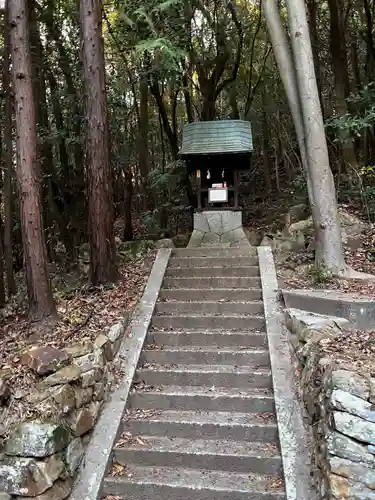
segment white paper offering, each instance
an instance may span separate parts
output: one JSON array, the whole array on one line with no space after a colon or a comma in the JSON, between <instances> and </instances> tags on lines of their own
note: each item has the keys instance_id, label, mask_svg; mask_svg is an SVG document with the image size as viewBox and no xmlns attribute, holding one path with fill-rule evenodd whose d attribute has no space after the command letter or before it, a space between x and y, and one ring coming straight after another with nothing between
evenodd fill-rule
<instances>
[{"instance_id":1,"label":"white paper offering","mask_svg":"<svg viewBox=\"0 0 375 500\"><path fill-rule=\"evenodd\" d=\"M215 202L227 202L228 200L228 189L226 188L210 188L208 191L208 195L209 201L210 203Z\"/></svg>"}]
</instances>

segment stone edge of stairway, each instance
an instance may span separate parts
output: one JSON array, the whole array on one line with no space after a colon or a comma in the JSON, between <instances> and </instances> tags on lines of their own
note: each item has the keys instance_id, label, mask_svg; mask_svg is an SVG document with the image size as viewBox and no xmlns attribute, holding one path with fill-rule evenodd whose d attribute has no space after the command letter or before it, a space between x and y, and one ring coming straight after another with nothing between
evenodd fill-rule
<instances>
[{"instance_id":1,"label":"stone edge of stairway","mask_svg":"<svg viewBox=\"0 0 375 500\"><path fill-rule=\"evenodd\" d=\"M122 417L126 404L128 395L144 342L148 330L171 253L171 249L159 249L143 294L136 308L129 326L132 336L125 336L123 340L117 355L117 365L125 375L111 395L111 398L105 407L96 425L85 453L77 479L69 499L74 500L100 500L102 483L106 473L112 449L116 441Z\"/></svg>"},{"instance_id":2,"label":"stone edge of stairway","mask_svg":"<svg viewBox=\"0 0 375 500\"><path fill-rule=\"evenodd\" d=\"M298 392L295 382L294 371L290 353L289 341L280 303L277 298L278 284L275 265L271 247L261 246L257 248L263 295L263 299L266 322L266 328L269 346L275 403L279 435L287 500L314 500L318 497L312 481L311 474L310 447L307 441L308 435L303 423L301 405L297 396Z\"/></svg>"}]
</instances>

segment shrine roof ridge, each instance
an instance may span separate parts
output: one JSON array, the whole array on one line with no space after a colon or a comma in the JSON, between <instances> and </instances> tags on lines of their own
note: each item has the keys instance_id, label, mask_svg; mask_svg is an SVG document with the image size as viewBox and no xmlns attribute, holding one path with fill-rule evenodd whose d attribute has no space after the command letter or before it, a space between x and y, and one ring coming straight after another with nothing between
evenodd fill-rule
<instances>
[{"instance_id":1,"label":"shrine roof ridge","mask_svg":"<svg viewBox=\"0 0 375 500\"><path fill-rule=\"evenodd\" d=\"M239 120L218 120L216 121L205 121L189 123L184 126L182 144L179 154L180 156L217 154L240 153L251 153L253 150L253 146L251 124L249 121Z\"/></svg>"}]
</instances>

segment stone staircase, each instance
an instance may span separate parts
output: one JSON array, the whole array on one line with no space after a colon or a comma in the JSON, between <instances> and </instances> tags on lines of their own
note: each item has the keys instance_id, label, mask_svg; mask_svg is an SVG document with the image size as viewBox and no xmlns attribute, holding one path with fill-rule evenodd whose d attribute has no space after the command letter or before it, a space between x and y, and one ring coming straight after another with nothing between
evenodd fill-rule
<instances>
[{"instance_id":1,"label":"stone staircase","mask_svg":"<svg viewBox=\"0 0 375 500\"><path fill-rule=\"evenodd\" d=\"M113 464L104 481L102 495L121 500L286 500L279 446L270 363L257 255L255 249L247 248L174 249L170 259L152 321L139 362L119 438L113 452Z\"/></svg>"}]
</instances>

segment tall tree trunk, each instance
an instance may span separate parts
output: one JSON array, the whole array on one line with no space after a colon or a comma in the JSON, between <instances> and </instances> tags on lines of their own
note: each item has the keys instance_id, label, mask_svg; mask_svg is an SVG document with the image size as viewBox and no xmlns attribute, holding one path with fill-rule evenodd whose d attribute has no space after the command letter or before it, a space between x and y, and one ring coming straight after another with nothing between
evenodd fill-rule
<instances>
[{"instance_id":1,"label":"tall tree trunk","mask_svg":"<svg viewBox=\"0 0 375 500\"><path fill-rule=\"evenodd\" d=\"M5 96L4 115L5 122L4 127L4 165L5 169L4 186L4 254L8 294L11 295L17 292L14 278L13 259L13 186L12 177L13 179L13 152L12 99L10 69L10 41L9 8L9 0L7 0L5 6L4 31L4 59L3 82L3 88Z\"/></svg>"},{"instance_id":2,"label":"tall tree trunk","mask_svg":"<svg viewBox=\"0 0 375 500\"><path fill-rule=\"evenodd\" d=\"M140 99L139 112L138 135L138 151L139 167L146 209L151 208L150 203L149 183L148 178L149 171L148 158L148 127L148 96L149 98L148 80L147 76L142 76L140 83Z\"/></svg>"},{"instance_id":3,"label":"tall tree trunk","mask_svg":"<svg viewBox=\"0 0 375 500\"><path fill-rule=\"evenodd\" d=\"M324 109L322 95L322 87L320 66L319 51L318 26L317 28L317 9L316 0L307 0L306 3L308 16L308 20L310 29L311 41L313 53L315 72L316 76L320 102L322 109L324 115Z\"/></svg>"},{"instance_id":4,"label":"tall tree trunk","mask_svg":"<svg viewBox=\"0 0 375 500\"><path fill-rule=\"evenodd\" d=\"M277 5L276 0L263 0L262 4L268 32L271 42L275 58L286 94L295 129L303 167L306 176L309 199L313 217L314 218L318 217L315 213L315 205L311 183L307 156L305 132L303 123L301 105L297 84L295 68L292 55L290 51L288 42Z\"/></svg>"},{"instance_id":5,"label":"tall tree trunk","mask_svg":"<svg viewBox=\"0 0 375 500\"><path fill-rule=\"evenodd\" d=\"M82 42L84 86L85 90L86 142L87 193L88 195L89 223L90 259L91 280L94 285L115 280L117 276L114 233L113 228L114 221L113 212L113 191L109 158L109 141L107 99L105 81L104 44L102 34L102 6L100 0L81 0L80 5L81 36Z\"/></svg>"},{"instance_id":6,"label":"tall tree trunk","mask_svg":"<svg viewBox=\"0 0 375 500\"><path fill-rule=\"evenodd\" d=\"M81 136L82 128L82 112L80 102L80 96L76 88L69 55L63 43L64 37L54 19L54 2L47 2L47 8L41 9L41 13L43 17L47 30L48 38L52 40L55 44L59 55L59 65L64 76L69 97L72 103L73 132L75 140ZM83 151L80 141L76 141L74 148L74 159L76 174L79 179L76 183L79 195L83 186Z\"/></svg>"},{"instance_id":7,"label":"tall tree trunk","mask_svg":"<svg viewBox=\"0 0 375 500\"><path fill-rule=\"evenodd\" d=\"M211 81L209 80L204 82L204 86L201 82L202 101L201 120L204 121L211 121L215 119L216 113L216 105L215 88Z\"/></svg>"},{"instance_id":8,"label":"tall tree trunk","mask_svg":"<svg viewBox=\"0 0 375 500\"><path fill-rule=\"evenodd\" d=\"M3 245L2 230L2 226L1 215L0 218L0 308L2 308L5 304L5 289L4 270L4 250Z\"/></svg>"},{"instance_id":9,"label":"tall tree trunk","mask_svg":"<svg viewBox=\"0 0 375 500\"><path fill-rule=\"evenodd\" d=\"M190 92L190 88L186 72L186 70L185 70L182 76L183 93L184 95L186 111L188 123L190 123L194 122L194 113L193 109L192 98Z\"/></svg>"},{"instance_id":10,"label":"tall tree trunk","mask_svg":"<svg viewBox=\"0 0 375 500\"><path fill-rule=\"evenodd\" d=\"M271 192L272 188L271 173L270 145L269 134L269 127L267 117L267 99L266 94L267 90L265 88L262 93L262 135L261 133L262 140L263 166L265 181L267 187L267 191Z\"/></svg>"},{"instance_id":11,"label":"tall tree trunk","mask_svg":"<svg viewBox=\"0 0 375 500\"><path fill-rule=\"evenodd\" d=\"M358 52L357 41L353 40L351 44L351 62L353 77L353 87L355 87L351 90L355 93L356 93L360 90L361 86L361 77L359 67L358 56Z\"/></svg>"},{"instance_id":12,"label":"tall tree trunk","mask_svg":"<svg viewBox=\"0 0 375 500\"><path fill-rule=\"evenodd\" d=\"M46 75L49 85L50 95L55 124L58 133L56 139L61 171L60 176L63 182L59 181L56 174L56 169L51 169L54 181L52 185L54 189L55 202L62 240L66 246L68 254L74 259L78 245L81 243L82 221L77 221L80 217L80 210L85 203L77 200L76 185L76 177L72 176L72 167L70 163L66 138L64 133L66 128L58 90L58 84L52 71L46 69ZM80 179L77 184L80 185Z\"/></svg>"},{"instance_id":13,"label":"tall tree trunk","mask_svg":"<svg viewBox=\"0 0 375 500\"><path fill-rule=\"evenodd\" d=\"M59 65L64 76L71 109L70 114L71 118L70 123L65 123L68 125L73 151L74 162L70 167L69 175L65 178L66 184L64 192L66 205L68 207L69 221L69 226L73 243L72 249L80 244L86 237L86 201L81 194L85 187L85 183L83 159L83 149L80 138L82 137L83 129L83 111L81 103L81 98L80 83L76 82L74 71L74 60L72 61L70 55L64 44L64 37L60 27L55 19L54 2L48 2L45 8L39 7L40 15L44 22L47 30L48 41L55 45L57 52ZM75 49L75 60L79 59L78 50ZM75 16L72 16L73 25L76 26L76 21Z\"/></svg>"},{"instance_id":14,"label":"tall tree trunk","mask_svg":"<svg viewBox=\"0 0 375 500\"><path fill-rule=\"evenodd\" d=\"M56 204L61 198L58 184L54 169L53 158L52 144L47 138L50 134L44 64L44 52L40 37L36 15L35 4L35 0L28 0L28 8L31 54L34 98L36 103L38 139L37 148L37 153L42 175L42 194L44 203L42 203L43 213L43 221L46 234L48 257L53 261L55 257L54 250L54 237L56 221L59 221L59 227L64 230L65 223L62 223L60 212Z\"/></svg>"},{"instance_id":15,"label":"tall tree trunk","mask_svg":"<svg viewBox=\"0 0 375 500\"><path fill-rule=\"evenodd\" d=\"M316 81L312 51L306 15L304 0L287 0L287 11L296 71L298 89L300 97L304 129L306 133L306 147L309 171L316 210L316 216L314 220L316 244L316 262L338 275L343 275L347 270L344 257L334 181L330 166L324 126Z\"/></svg>"},{"instance_id":16,"label":"tall tree trunk","mask_svg":"<svg viewBox=\"0 0 375 500\"><path fill-rule=\"evenodd\" d=\"M178 139L171 126L169 120L168 115L162 94L161 94L159 85L158 81L154 78L152 78L150 84L150 89L155 99L159 111L159 115L162 122L164 131L168 139L171 153L173 160L177 160L178 156Z\"/></svg>"},{"instance_id":17,"label":"tall tree trunk","mask_svg":"<svg viewBox=\"0 0 375 500\"><path fill-rule=\"evenodd\" d=\"M3 227L1 213L0 216L0 308L2 308L5 304L6 297L5 294L4 265L4 258L3 235ZM2 163L3 155L3 143L1 134L0 130L0 166L3 170L3 161ZM3 184L3 178L2 171L0 171L0 188ZM2 201L2 197L0 192L0 205Z\"/></svg>"},{"instance_id":18,"label":"tall tree trunk","mask_svg":"<svg viewBox=\"0 0 375 500\"><path fill-rule=\"evenodd\" d=\"M228 92L228 94L229 102L231 110L230 117L232 119L238 119L240 118L240 114L238 105L238 101L237 88L236 82L235 82L229 87Z\"/></svg>"},{"instance_id":19,"label":"tall tree trunk","mask_svg":"<svg viewBox=\"0 0 375 500\"><path fill-rule=\"evenodd\" d=\"M130 166L127 166L124 173L124 220L123 241L133 241L132 212L132 198L133 190L132 175L131 171Z\"/></svg>"},{"instance_id":20,"label":"tall tree trunk","mask_svg":"<svg viewBox=\"0 0 375 500\"><path fill-rule=\"evenodd\" d=\"M40 173L37 158L36 112L32 84L32 75L31 56L29 42L27 7L26 0L11 0L9 4L10 35L12 59L12 70L14 90L17 137L17 176L19 188L21 224L22 230L24 259L24 263L29 301L30 315L32 319L41 320L55 315L56 313L47 267L46 252L41 214L40 183L39 179Z\"/></svg>"},{"instance_id":21,"label":"tall tree trunk","mask_svg":"<svg viewBox=\"0 0 375 500\"><path fill-rule=\"evenodd\" d=\"M341 17L341 11L344 11L344 6L340 0L328 0L330 15L330 43L334 78L335 94L336 112L339 117L344 117L348 112L347 98L350 92L349 85L349 78L348 65L344 27ZM341 140L341 153L343 166L343 170L347 171L349 178L353 177L353 168L356 169L357 165L357 161L355 153L354 144L351 137L344 132L339 132L339 136Z\"/></svg>"},{"instance_id":22,"label":"tall tree trunk","mask_svg":"<svg viewBox=\"0 0 375 500\"><path fill-rule=\"evenodd\" d=\"M38 105L36 110L37 114L37 123L41 133L39 139L38 150L42 172L49 174L52 166L53 158L52 145L44 138L50 134L49 126L46 91L44 65L44 54L37 22L35 8L35 0L28 0L29 29L33 80L33 92L35 100Z\"/></svg>"},{"instance_id":23,"label":"tall tree trunk","mask_svg":"<svg viewBox=\"0 0 375 500\"><path fill-rule=\"evenodd\" d=\"M55 184L58 188L59 198L54 200L58 210L61 239L62 239L66 247L68 255L74 259L76 255L78 245L80 244L82 235L85 231L82 227L85 223L78 220L82 209L85 205L85 200L78 201L72 188L70 190L70 182L63 185L62 181L71 178L71 174L70 165L65 136L64 135L64 119L59 98L57 94L56 82L53 75L49 71L48 76L50 87L53 114L55 119L55 122L58 133L56 138L60 161L61 171L61 181L57 185L57 178ZM73 199L73 203L68 201Z\"/></svg>"},{"instance_id":24,"label":"tall tree trunk","mask_svg":"<svg viewBox=\"0 0 375 500\"><path fill-rule=\"evenodd\" d=\"M375 64L375 47L373 29L373 7L369 0L363 0L365 13L366 23L366 40L367 50L365 68L366 76L371 83L374 72Z\"/></svg>"},{"instance_id":25,"label":"tall tree trunk","mask_svg":"<svg viewBox=\"0 0 375 500\"><path fill-rule=\"evenodd\" d=\"M60 97L58 94L58 84L54 75L52 71L47 71L47 76L50 89L52 108L53 113L55 121L56 128L59 133L57 138L58 144L58 149L61 168L64 176L69 174L69 158L66 143L66 139L63 133L64 129L64 119L60 101Z\"/></svg>"}]
</instances>

